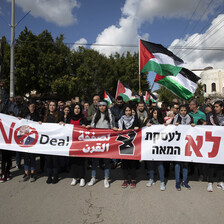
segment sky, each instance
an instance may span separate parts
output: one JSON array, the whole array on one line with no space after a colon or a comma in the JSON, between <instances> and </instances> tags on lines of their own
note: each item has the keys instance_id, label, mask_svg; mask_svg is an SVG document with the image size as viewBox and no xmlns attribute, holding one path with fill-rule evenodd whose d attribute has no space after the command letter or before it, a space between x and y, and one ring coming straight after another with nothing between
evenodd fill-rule
<instances>
[{"instance_id":1,"label":"sky","mask_svg":"<svg viewBox=\"0 0 224 224\"><path fill-rule=\"evenodd\" d=\"M54 38L64 33L65 41L71 49L76 49L80 43L89 48L92 48L107 56L117 52L121 54L127 51L134 52L138 52L138 46L139 38L152 42L161 44L169 49L178 56L183 59L188 69L202 69L209 66L216 68L224 68L224 0L112 0L15 0L16 5L15 10L15 18L16 24L27 12L32 11L17 25L15 33L16 39L25 26L34 33L38 34L47 29ZM11 22L11 0L0 0L0 36L6 36L7 40L10 41L10 29L9 25ZM149 73L149 81L152 83L154 78L153 73Z\"/></svg>"}]
</instances>

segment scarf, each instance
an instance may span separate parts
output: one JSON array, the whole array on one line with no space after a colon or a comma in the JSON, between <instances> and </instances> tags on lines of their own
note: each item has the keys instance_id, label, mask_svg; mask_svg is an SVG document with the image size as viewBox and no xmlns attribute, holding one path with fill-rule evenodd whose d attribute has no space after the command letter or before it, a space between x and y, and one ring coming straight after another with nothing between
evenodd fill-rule
<instances>
[{"instance_id":1,"label":"scarf","mask_svg":"<svg viewBox=\"0 0 224 224\"><path fill-rule=\"evenodd\" d=\"M179 123L184 125L188 125L191 124L191 118L187 113L185 117L181 116L183 115L178 114L174 117L173 124L174 124L178 122Z\"/></svg>"},{"instance_id":2,"label":"scarf","mask_svg":"<svg viewBox=\"0 0 224 224\"><path fill-rule=\"evenodd\" d=\"M82 112L82 106L78 103L76 103L76 105L75 103L71 109L71 113L72 114L68 115L69 119L71 119L75 121L79 120L79 119L84 117L84 116ZM74 114L74 109L77 104L80 108L80 113L78 115Z\"/></svg>"},{"instance_id":3,"label":"scarf","mask_svg":"<svg viewBox=\"0 0 224 224\"><path fill-rule=\"evenodd\" d=\"M130 129L134 122L135 118L133 115L129 117L128 117L125 115L124 115L119 119L118 123L118 127L122 129L123 129L123 124L125 128L126 129Z\"/></svg>"}]
</instances>

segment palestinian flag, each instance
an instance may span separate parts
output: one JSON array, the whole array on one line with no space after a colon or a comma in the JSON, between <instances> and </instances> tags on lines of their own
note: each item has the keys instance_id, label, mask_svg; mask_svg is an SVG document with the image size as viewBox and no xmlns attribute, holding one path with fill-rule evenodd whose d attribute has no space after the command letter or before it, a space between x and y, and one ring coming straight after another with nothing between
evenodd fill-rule
<instances>
[{"instance_id":1,"label":"palestinian flag","mask_svg":"<svg viewBox=\"0 0 224 224\"><path fill-rule=\"evenodd\" d=\"M108 104L108 106L112 104L111 103L115 100L114 99L107 91L104 91L104 100L106 100Z\"/></svg>"},{"instance_id":2,"label":"palestinian flag","mask_svg":"<svg viewBox=\"0 0 224 224\"><path fill-rule=\"evenodd\" d=\"M164 47L162 45L144 41L140 39L140 50L139 57L140 63L139 61L140 67L140 73L151 71L153 71L158 74L162 76L171 76L169 75L175 76L181 71L183 63L184 63L182 59L179 58L170 51Z\"/></svg>"},{"instance_id":3,"label":"palestinian flag","mask_svg":"<svg viewBox=\"0 0 224 224\"><path fill-rule=\"evenodd\" d=\"M143 96L145 103L149 104L150 99L151 101L152 102L156 102L156 100L150 95L148 91L146 91L144 98Z\"/></svg>"},{"instance_id":4,"label":"palestinian flag","mask_svg":"<svg viewBox=\"0 0 224 224\"><path fill-rule=\"evenodd\" d=\"M197 82L200 78L193 73L189 70L183 67L183 60L175 55L170 51L161 45L153 43L140 40L139 52L139 68L140 72L144 72L153 71L157 74L155 81L159 84L163 85L170 90L175 94L186 100L190 99L193 95L197 87Z\"/></svg>"},{"instance_id":5,"label":"palestinian flag","mask_svg":"<svg viewBox=\"0 0 224 224\"><path fill-rule=\"evenodd\" d=\"M178 96L186 100L190 100L189 99L194 96L194 93L197 87L197 82L200 78L197 76L192 72L184 68L183 68L181 72L176 76L161 76L157 74L154 81L155 82L159 84L164 86Z\"/></svg>"},{"instance_id":6,"label":"palestinian flag","mask_svg":"<svg viewBox=\"0 0 224 224\"><path fill-rule=\"evenodd\" d=\"M117 86L116 94L115 98L117 98L119 95L122 96L124 101L127 102L127 101L135 99L134 95L133 97L132 95L132 91L126 86L121 83L119 79Z\"/></svg>"}]
</instances>

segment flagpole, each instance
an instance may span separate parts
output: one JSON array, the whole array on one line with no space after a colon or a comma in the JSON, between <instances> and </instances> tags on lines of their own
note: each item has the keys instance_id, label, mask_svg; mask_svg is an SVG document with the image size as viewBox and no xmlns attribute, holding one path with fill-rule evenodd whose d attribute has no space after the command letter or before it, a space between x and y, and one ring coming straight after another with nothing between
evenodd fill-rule
<instances>
[{"instance_id":1,"label":"flagpole","mask_svg":"<svg viewBox=\"0 0 224 224\"><path fill-rule=\"evenodd\" d=\"M118 88L119 82L120 80L118 80L116 92L115 97L115 101L117 97L117 95Z\"/></svg>"},{"instance_id":2,"label":"flagpole","mask_svg":"<svg viewBox=\"0 0 224 224\"><path fill-rule=\"evenodd\" d=\"M141 74L139 74L139 92L141 92Z\"/></svg>"},{"instance_id":3,"label":"flagpole","mask_svg":"<svg viewBox=\"0 0 224 224\"><path fill-rule=\"evenodd\" d=\"M139 43L138 41L139 45L139 92L141 92L141 78L140 65L140 41L141 41L139 37Z\"/></svg>"}]
</instances>

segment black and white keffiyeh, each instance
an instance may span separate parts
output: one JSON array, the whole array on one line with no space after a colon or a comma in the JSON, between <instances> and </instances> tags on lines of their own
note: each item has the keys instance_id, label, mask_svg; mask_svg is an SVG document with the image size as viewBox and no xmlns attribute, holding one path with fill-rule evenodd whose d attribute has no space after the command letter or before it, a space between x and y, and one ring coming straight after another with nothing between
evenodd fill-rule
<instances>
[{"instance_id":1,"label":"black and white keffiyeh","mask_svg":"<svg viewBox=\"0 0 224 224\"><path fill-rule=\"evenodd\" d=\"M119 119L118 123L118 127L122 129L123 129L123 125L126 129L130 129L134 122L135 118L133 115L128 117L125 115L124 115Z\"/></svg>"}]
</instances>

